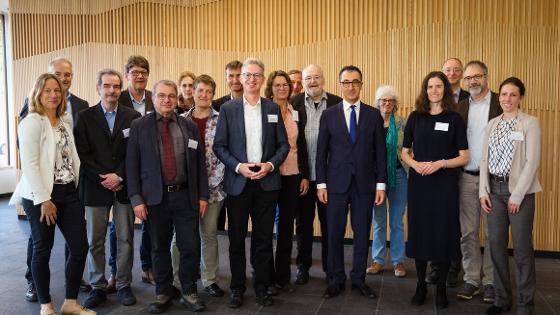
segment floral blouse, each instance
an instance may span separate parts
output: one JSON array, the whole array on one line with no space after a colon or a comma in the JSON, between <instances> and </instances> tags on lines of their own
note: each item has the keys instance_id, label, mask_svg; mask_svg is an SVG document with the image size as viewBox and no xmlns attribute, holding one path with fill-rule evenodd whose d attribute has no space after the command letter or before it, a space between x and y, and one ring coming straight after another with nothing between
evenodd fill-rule
<instances>
[{"instance_id":1,"label":"floral blouse","mask_svg":"<svg viewBox=\"0 0 560 315\"><path fill-rule=\"evenodd\" d=\"M58 126L53 127L54 137L56 146L55 155L54 182L56 184L65 184L73 182L75 179L75 174L73 174L72 143L68 132L61 121Z\"/></svg>"}]
</instances>

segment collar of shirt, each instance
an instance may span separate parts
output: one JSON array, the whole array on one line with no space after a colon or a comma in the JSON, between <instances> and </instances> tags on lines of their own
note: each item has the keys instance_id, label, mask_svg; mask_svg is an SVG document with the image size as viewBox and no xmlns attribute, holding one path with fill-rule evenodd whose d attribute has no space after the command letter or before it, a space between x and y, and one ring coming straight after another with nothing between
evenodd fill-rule
<instances>
[{"instance_id":1,"label":"collar of shirt","mask_svg":"<svg viewBox=\"0 0 560 315\"><path fill-rule=\"evenodd\" d=\"M145 101L146 91L144 91L143 95L140 101L141 102L136 101L133 96L132 93L131 94L129 89L129 95L131 99L132 102L138 104L143 104Z\"/></svg>"},{"instance_id":2,"label":"collar of shirt","mask_svg":"<svg viewBox=\"0 0 560 315\"><path fill-rule=\"evenodd\" d=\"M108 113L106 109L102 104L101 107L101 108L104 114L106 115ZM118 105L117 105L112 112L108 112L110 113L114 113L116 114L118 109Z\"/></svg>"},{"instance_id":3,"label":"collar of shirt","mask_svg":"<svg viewBox=\"0 0 560 315\"><path fill-rule=\"evenodd\" d=\"M311 103L313 103L315 102L311 96L306 92L305 93L305 100ZM325 91L324 90L321 96L320 102L327 99L327 95Z\"/></svg>"},{"instance_id":4,"label":"collar of shirt","mask_svg":"<svg viewBox=\"0 0 560 315\"><path fill-rule=\"evenodd\" d=\"M343 108L344 112L350 112L351 110L350 106L354 105L356 106L355 111L358 112L359 112L360 106L360 100L354 103L353 104L348 102L345 100L343 100Z\"/></svg>"},{"instance_id":5,"label":"collar of shirt","mask_svg":"<svg viewBox=\"0 0 560 315\"><path fill-rule=\"evenodd\" d=\"M472 94L469 99L469 103L472 105L473 104L490 104L492 92L490 91L488 91L485 97L479 101L476 101L474 100Z\"/></svg>"},{"instance_id":6,"label":"collar of shirt","mask_svg":"<svg viewBox=\"0 0 560 315\"><path fill-rule=\"evenodd\" d=\"M248 107L253 109L259 108L260 110L261 104L261 100L260 96L257 102L256 105L256 106L251 105L247 99L246 100L245 96L242 96L244 108L247 108L247 106L250 106Z\"/></svg>"}]
</instances>

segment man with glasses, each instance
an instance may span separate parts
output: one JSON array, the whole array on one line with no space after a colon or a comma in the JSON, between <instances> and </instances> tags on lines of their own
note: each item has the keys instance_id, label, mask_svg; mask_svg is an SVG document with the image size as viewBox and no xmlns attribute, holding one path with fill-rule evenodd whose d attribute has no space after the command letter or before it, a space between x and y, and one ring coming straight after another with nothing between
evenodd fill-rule
<instances>
[{"instance_id":1,"label":"man with glasses","mask_svg":"<svg viewBox=\"0 0 560 315\"><path fill-rule=\"evenodd\" d=\"M150 304L148 311L152 313L163 313L171 304L173 299L178 293L176 288L172 285L173 280L170 247L174 227L180 256L179 276L182 288L181 303L194 312L205 310L205 303L198 297L197 288L198 270L200 258L199 216L203 217L206 210L209 195L204 153L204 146L197 127L193 122L175 113L178 94L177 85L173 81L163 80L155 84L152 100L156 111L134 121L130 129L126 163L128 192L136 217L147 222L151 237L153 263L156 286L156 301Z\"/></svg>"},{"instance_id":2,"label":"man with glasses","mask_svg":"<svg viewBox=\"0 0 560 315\"><path fill-rule=\"evenodd\" d=\"M264 65L260 60L249 58L243 64L240 82L243 86L243 97L226 102L221 108L213 146L214 153L225 165L224 189L227 194L228 218L228 227L231 280L230 288L231 292L229 307L236 308L242 306L246 279L246 264L245 241L250 215L252 224L251 245L251 261L254 271L254 287L258 304L262 306L272 306L273 300L267 293L267 287L272 285L271 270L273 255L272 241L275 210L281 184L281 180L278 169L288 154L289 146L281 113L278 105L267 99L260 97L260 90L264 80Z\"/></svg>"},{"instance_id":3,"label":"man with glasses","mask_svg":"<svg viewBox=\"0 0 560 315\"><path fill-rule=\"evenodd\" d=\"M225 68L225 76L227 85L230 93L222 97L217 99L212 102L212 106L216 111L220 111L220 107L226 102L234 99L239 98L243 95L243 87L240 81L242 62L235 60L228 63Z\"/></svg>"},{"instance_id":4,"label":"man with glasses","mask_svg":"<svg viewBox=\"0 0 560 315\"><path fill-rule=\"evenodd\" d=\"M383 118L378 110L360 101L360 94L363 83L360 68L353 66L344 66L339 73L339 77L343 101L335 106L325 110L320 120L316 159L316 180L317 194L319 201L326 204L327 210L328 240L328 287L324 294L324 298L333 298L345 290L346 275L344 265L344 238L347 220L348 207L350 204L350 215L353 234L353 266L350 274L353 290L370 299L374 299L377 295L365 282L368 254L368 247L373 204L380 205L384 200L387 177L386 162L386 148L383 127Z\"/></svg>"},{"instance_id":5,"label":"man with glasses","mask_svg":"<svg viewBox=\"0 0 560 315\"><path fill-rule=\"evenodd\" d=\"M463 78L465 85L470 93L470 97L462 101L458 104L457 110L464 120L467 127L467 137L470 154L469 163L465 166L461 175L459 184L462 264L464 271L464 285L457 295L460 299L470 300L482 290L484 303L493 303L494 299L493 274L493 266L491 261L485 212L481 211L479 199L479 164L482 154L484 131L489 120L501 114L502 110L499 104L499 98L497 94L490 91L488 87L488 68L483 62L476 60L466 64ZM484 255L481 254L479 234L481 217L484 223L486 240L485 244Z\"/></svg>"},{"instance_id":6,"label":"man with glasses","mask_svg":"<svg viewBox=\"0 0 560 315\"><path fill-rule=\"evenodd\" d=\"M322 113L327 109L341 102L342 98L324 91L325 81L321 67L311 63L302 70L304 92L295 96L292 101L294 109L299 113L299 123L305 126L305 138L309 157L310 181L309 190L306 195L301 196L300 206L297 210L296 217L297 255L296 259L297 269L295 284L302 285L309 281L309 270L312 264L312 250L314 230L313 226L316 208L319 217L321 232L321 254L323 271L327 274L327 256L328 250L327 233L326 205L318 201L316 191L316 171L315 167L317 147L317 140L319 132L319 124Z\"/></svg>"}]
</instances>

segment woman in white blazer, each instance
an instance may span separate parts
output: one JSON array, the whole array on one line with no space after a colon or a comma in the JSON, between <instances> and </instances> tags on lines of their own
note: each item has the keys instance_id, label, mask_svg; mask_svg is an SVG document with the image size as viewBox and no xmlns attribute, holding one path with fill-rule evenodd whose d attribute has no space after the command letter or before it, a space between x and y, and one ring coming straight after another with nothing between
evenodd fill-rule
<instances>
[{"instance_id":1,"label":"woman in white blazer","mask_svg":"<svg viewBox=\"0 0 560 315\"><path fill-rule=\"evenodd\" d=\"M517 314L533 314L534 296L536 287L534 254L532 240L532 234L535 205L535 193L542 190L537 175L540 157L540 129L538 119L523 112L518 108L525 94L525 86L519 78L511 77L500 84L499 101L504 113L488 122L483 145L483 153L480 165L480 179L479 194L481 206L487 214L488 234L492 261L494 265L494 276L495 298L494 305L487 310L487 314L497 314L508 311L511 307L512 295L509 270L508 243L508 230L511 225L516 277L518 282L517 307Z\"/></svg>"},{"instance_id":2,"label":"woman in white blazer","mask_svg":"<svg viewBox=\"0 0 560 315\"><path fill-rule=\"evenodd\" d=\"M37 80L29 98L29 114L20 124L18 133L22 171L22 175L10 203L21 203L26 213L30 224L33 242L32 272L41 308L40 315L57 314L53 307L49 291L50 276L49 261L54 241L55 225L58 225L67 242L70 252L66 266L66 298L61 309L61 314L96 314L96 312L84 308L77 303L78 292L88 250L88 246L83 208L78 199L77 187L80 163L76 150L72 130L67 121L70 117L65 113L66 97L60 81L53 74L42 74Z\"/></svg>"}]
</instances>

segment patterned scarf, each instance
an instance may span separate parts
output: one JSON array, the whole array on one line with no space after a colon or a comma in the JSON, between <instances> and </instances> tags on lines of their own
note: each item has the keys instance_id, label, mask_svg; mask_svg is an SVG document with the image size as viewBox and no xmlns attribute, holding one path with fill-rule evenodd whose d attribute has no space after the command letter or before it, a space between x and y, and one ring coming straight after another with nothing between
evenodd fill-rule
<instances>
[{"instance_id":1,"label":"patterned scarf","mask_svg":"<svg viewBox=\"0 0 560 315\"><path fill-rule=\"evenodd\" d=\"M388 181L389 187L396 187L396 167L397 155L398 135L398 131L396 123L394 114L391 114L388 130L386 138L387 160L387 167Z\"/></svg>"}]
</instances>

